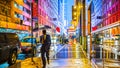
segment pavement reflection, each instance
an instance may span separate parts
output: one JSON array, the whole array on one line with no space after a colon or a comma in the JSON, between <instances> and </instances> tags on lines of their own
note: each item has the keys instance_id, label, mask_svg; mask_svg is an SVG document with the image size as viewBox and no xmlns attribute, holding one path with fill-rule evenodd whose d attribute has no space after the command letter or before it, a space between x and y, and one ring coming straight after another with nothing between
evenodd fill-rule
<instances>
[{"instance_id":1,"label":"pavement reflection","mask_svg":"<svg viewBox=\"0 0 120 68\"><path fill-rule=\"evenodd\" d=\"M51 64L47 66L50 68L92 68L90 61L87 59L83 53L83 52L80 47L81 46L77 44L75 45L66 45L61 51L56 54L56 60L53 60Z\"/></svg>"},{"instance_id":2,"label":"pavement reflection","mask_svg":"<svg viewBox=\"0 0 120 68\"><path fill-rule=\"evenodd\" d=\"M48 67L46 68L92 68L90 61L86 58L82 50L81 49L80 45L78 44L74 45L66 45L62 46L64 45L60 45L58 46L63 48L59 51L57 53L54 57L51 57L50 64L46 66ZM34 60L35 63L31 62L31 58L28 58L8 68L42 68L42 62L40 57L35 57ZM59 47L58 50L60 49Z\"/></svg>"}]
</instances>

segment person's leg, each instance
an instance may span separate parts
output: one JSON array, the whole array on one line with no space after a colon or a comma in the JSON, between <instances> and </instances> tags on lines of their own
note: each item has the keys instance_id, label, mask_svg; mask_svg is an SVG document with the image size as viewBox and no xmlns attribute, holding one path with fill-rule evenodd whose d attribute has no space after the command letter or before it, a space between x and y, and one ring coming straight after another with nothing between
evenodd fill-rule
<instances>
[{"instance_id":1,"label":"person's leg","mask_svg":"<svg viewBox=\"0 0 120 68\"><path fill-rule=\"evenodd\" d=\"M47 67L46 66L46 60L45 55L45 51L43 51L42 50L41 55L43 66L43 68Z\"/></svg>"},{"instance_id":2,"label":"person's leg","mask_svg":"<svg viewBox=\"0 0 120 68\"><path fill-rule=\"evenodd\" d=\"M46 51L46 55L48 64L49 64L49 51L50 50Z\"/></svg>"}]
</instances>

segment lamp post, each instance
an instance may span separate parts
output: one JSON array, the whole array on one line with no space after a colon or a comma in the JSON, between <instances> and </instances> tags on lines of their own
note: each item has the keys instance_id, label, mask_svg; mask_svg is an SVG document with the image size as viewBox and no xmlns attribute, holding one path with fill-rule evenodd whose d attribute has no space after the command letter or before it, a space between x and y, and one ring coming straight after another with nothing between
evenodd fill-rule
<instances>
[{"instance_id":1,"label":"lamp post","mask_svg":"<svg viewBox=\"0 0 120 68\"><path fill-rule=\"evenodd\" d=\"M31 41L32 53L31 61L34 63L33 56L33 15L32 11L33 9L33 5L32 0L31 1L30 5L31 9L31 39L32 37Z\"/></svg>"}]
</instances>

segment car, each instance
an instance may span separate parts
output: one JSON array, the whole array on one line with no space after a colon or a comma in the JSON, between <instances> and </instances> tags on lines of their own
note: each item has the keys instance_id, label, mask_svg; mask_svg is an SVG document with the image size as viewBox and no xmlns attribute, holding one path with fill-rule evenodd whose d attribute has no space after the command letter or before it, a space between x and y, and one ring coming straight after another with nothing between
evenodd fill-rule
<instances>
[{"instance_id":1,"label":"car","mask_svg":"<svg viewBox=\"0 0 120 68\"><path fill-rule=\"evenodd\" d=\"M4 63L4 62L8 61L9 65L15 64L17 59L17 55L20 53L21 47L20 41L17 34L15 33L4 33L0 32L0 63Z\"/></svg>"},{"instance_id":2,"label":"car","mask_svg":"<svg viewBox=\"0 0 120 68\"><path fill-rule=\"evenodd\" d=\"M24 37L21 41L21 47L22 53L27 54L25 55L32 54L34 55L33 56L37 55L36 54L36 48L38 40L38 39L34 37L33 38L30 36L26 36L28 37ZM31 46L32 43L32 39L33 41L33 53L32 52L32 44Z\"/></svg>"}]
</instances>

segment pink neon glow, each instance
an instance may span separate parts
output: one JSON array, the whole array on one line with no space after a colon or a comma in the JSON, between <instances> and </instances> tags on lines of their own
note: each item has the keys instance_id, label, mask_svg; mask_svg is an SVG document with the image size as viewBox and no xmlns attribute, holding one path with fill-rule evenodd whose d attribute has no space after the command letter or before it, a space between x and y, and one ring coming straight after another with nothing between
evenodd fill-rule
<instances>
[{"instance_id":1,"label":"pink neon glow","mask_svg":"<svg viewBox=\"0 0 120 68\"><path fill-rule=\"evenodd\" d=\"M23 21L23 24L29 26L31 26L31 22L27 21ZM33 27L35 27L35 22L33 20Z\"/></svg>"},{"instance_id":2,"label":"pink neon glow","mask_svg":"<svg viewBox=\"0 0 120 68\"><path fill-rule=\"evenodd\" d=\"M111 24L119 20L116 20L116 16L118 15L119 17L119 12L118 14L119 10L119 1L116 2L112 5L112 4L108 6L112 6L111 7L109 7L107 11L104 13L109 17L104 21L103 25L104 23L104 26ZM116 12L116 6L118 6L118 10ZM115 12L113 14L113 9ZM112 2L112 0L108 1L111 2ZM108 5L108 4L107 3L107 5ZM112 13L111 14L111 12L112 12Z\"/></svg>"},{"instance_id":3,"label":"pink neon glow","mask_svg":"<svg viewBox=\"0 0 120 68\"><path fill-rule=\"evenodd\" d=\"M31 18L31 15L26 12L23 11L22 13L25 17L30 18Z\"/></svg>"},{"instance_id":4,"label":"pink neon glow","mask_svg":"<svg viewBox=\"0 0 120 68\"><path fill-rule=\"evenodd\" d=\"M24 24L28 26L31 26L31 23L28 21L23 21L23 25Z\"/></svg>"},{"instance_id":5,"label":"pink neon glow","mask_svg":"<svg viewBox=\"0 0 120 68\"><path fill-rule=\"evenodd\" d=\"M26 9L31 10L29 6L24 3L24 5L23 5Z\"/></svg>"}]
</instances>

